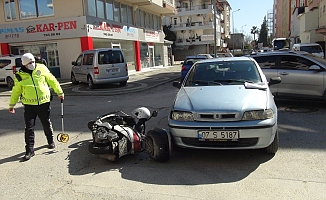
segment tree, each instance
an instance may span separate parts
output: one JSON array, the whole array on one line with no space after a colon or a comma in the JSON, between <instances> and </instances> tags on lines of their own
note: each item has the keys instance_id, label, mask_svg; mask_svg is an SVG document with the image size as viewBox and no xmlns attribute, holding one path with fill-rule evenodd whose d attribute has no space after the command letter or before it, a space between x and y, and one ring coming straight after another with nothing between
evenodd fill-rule
<instances>
[{"instance_id":1,"label":"tree","mask_svg":"<svg viewBox=\"0 0 326 200\"><path fill-rule=\"evenodd\" d=\"M164 25L163 27L163 31L165 35L165 38L163 38L170 41L174 41L172 42L176 41L176 34L170 30L171 26Z\"/></svg>"},{"instance_id":2,"label":"tree","mask_svg":"<svg viewBox=\"0 0 326 200\"><path fill-rule=\"evenodd\" d=\"M264 48L265 47L268 46L268 33L267 22L266 17L265 15L263 22L261 26L261 28L259 32L259 36L258 41L259 43L263 43Z\"/></svg>"},{"instance_id":3,"label":"tree","mask_svg":"<svg viewBox=\"0 0 326 200\"><path fill-rule=\"evenodd\" d=\"M260 33L259 32L259 29L258 31L257 26L253 26L251 30L251 34L253 34L254 40L254 50L256 47L256 39L255 38L256 34Z\"/></svg>"}]
</instances>

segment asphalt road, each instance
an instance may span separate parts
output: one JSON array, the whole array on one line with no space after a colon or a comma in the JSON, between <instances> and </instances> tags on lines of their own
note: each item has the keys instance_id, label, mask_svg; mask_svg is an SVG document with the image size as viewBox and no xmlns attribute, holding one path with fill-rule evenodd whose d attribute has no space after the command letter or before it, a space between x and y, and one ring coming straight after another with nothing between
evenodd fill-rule
<instances>
[{"instance_id":1,"label":"asphalt road","mask_svg":"<svg viewBox=\"0 0 326 200\"><path fill-rule=\"evenodd\" d=\"M115 110L121 110L127 113L140 106L147 106L151 111L156 110L160 113L146 124L147 130L157 127L168 129L167 124L167 117L177 89L172 86L170 81L161 85L133 93L128 93L117 95L102 95L98 96L88 95L67 95L64 104L64 116L65 132L71 136L68 143L56 143L56 147L53 151L46 148L46 140L39 121L36 122L36 155L30 160L26 162L20 162L24 154L23 117L23 110L21 105L17 105L16 114L10 114L7 109L9 97L4 95L0 97L0 199L165 199L251 199L285 199L306 199L321 200L326 199L326 147L325 143L326 133L326 103L311 101L277 100L279 121L280 147L278 152L273 156L258 150L232 151L202 151L196 150L174 151L169 162L159 163L152 160L145 153L121 158L118 163L113 163L88 152L87 146L91 138L91 134L87 127L87 122L94 119L99 115ZM56 134L61 132L60 101L55 98L52 102L52 122Z\"/></svg>"}]
</instances>

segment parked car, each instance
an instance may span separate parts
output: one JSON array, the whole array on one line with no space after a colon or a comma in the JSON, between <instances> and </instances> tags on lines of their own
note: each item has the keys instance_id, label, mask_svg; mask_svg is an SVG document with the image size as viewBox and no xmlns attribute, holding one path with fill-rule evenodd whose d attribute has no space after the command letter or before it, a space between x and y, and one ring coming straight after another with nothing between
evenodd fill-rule
<instances>
[{"instance_id":1,"label":"parked car","mask_svg":"<svg viewBox=\"0 0 326 200\"><path fill-rule=\"evenodd\" d=\"M14 85L14 78L16 71L18 71L22 65L21 60L21 56L19 55L8 55L10 56L6 56L0 57L0 84L5 84L11 89Z\"/></svg>"},{"instance_id":2,"label":"parked car","mask_svg":"<svg viewBox=\"0 0 326 200\"><path fill-rule=\"evenodd\" d=\"M266 152L274 154L278 149L277 114L277 109L271 92L268 86L281 82L279 77L271 78L268 83L265 76L257 63L252 58L246 57L229 57L227 58L218 58L199 61L192 67L183 82L173 82L174 86L180 88L176 96L169 115L168 121L173 143L176 147L202 149L259 149L264 148Z\"/></svg>"},{"instance_id":3,"label":"parked car","mask_svg":"<svg viewBox=\"0 0 326 200\"><path fill-rule=\"evenodd\" d=\"M129 78L127 64L124 54L122 50L117 48L101 48L99 49L87 50L83 52L78 56L77 60L72 62L73 66L71 72L71 81L73 84L77 84L80 82L88 83L89 88L91 89L95 88L97 84L118 83L122 86L126 85Z\"/></svg>"},{"instance_id":4,"label":"parked car","mask_svg":"<svg viewBox=\"0 0 326 200\"><path fill-rule=\"evenodd\" d=\"M282 82L277 85L271 86L271 90L273 94L277 97L284 97L308 99L321 99L326 100L326 60L324 59L305 52L279 51L272 52L267 52L249 55L251 57L255 59L260 66L263 72L267 78L278 76L282 77Z\"/></svg>"},{"instance_id":5,"label":"parked car","mask_svg":"<svg viewBox=\"0 0 326 200\"><path fill-rule=\"evenodd\" d=\"M316 43L296 43L298 44L294 44L292 48L292 51L304 51L315 55L319 57L324 58L324 52L320 44Z\"/></svg>"},{"instance_id":6,"label":"parked car","mask_svg":"<svg viewBox=\"0 0 326 200\"><path fill-rule=\"evenodd\" d=\"M207 57L205 56L200 56L196 55L198 56L187 56L185 60L182 62L180 63L182 64L181 71L181 82L182 82L189 70L192 66L195 63L200 60L207 59Z\"/></svg>"},{"instance_id":7,"label":"parked car","mask_svg":"<svg viewBox=\"0 0 326 200\"><path fill-rule=\"evenodd\" d=\"M211 59L215 57L210 54L198 54L198 56L206 56L207 59Z\"/></svg>"}]
</instances>

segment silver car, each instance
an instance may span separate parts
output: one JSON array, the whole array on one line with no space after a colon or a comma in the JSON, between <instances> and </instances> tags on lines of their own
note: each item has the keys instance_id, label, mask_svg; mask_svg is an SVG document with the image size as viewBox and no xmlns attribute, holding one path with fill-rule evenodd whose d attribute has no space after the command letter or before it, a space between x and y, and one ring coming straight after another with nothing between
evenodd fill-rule
<instances>
[{"instance_id":1,"label":"silver car","mask_svg":"<svg viewBox=\"0 0 326 200\"><path fill-rule=\"evenodd\" d=\"M297 98L306 99L321 99L326 100L326 60L324 59L305 52L277 51L273 52L269 52L250 55L250 57L254 58L260 66L263 72L267 78L277 76L281 77L282 81L281 83L273 86L271 88L272 93L277 97Z\"/></svg>"},{"instance_id":2,"label":"silver car","mask_svg":"<svg viewBox=\"0 0 326 200\"><path fill-rule=\"evenodd\" d=\"M126 85L129 78L128 73L127 63L126 59L122 50L117 48L101 48L99 49L87 50L83 52L78 56L77 60L72 62L73 66L71 72L71 80L73 84L77 84L80 82L88 83L89 88L91 89L95 88L97 84L118 83L122 86Z\"/></svg>"},{"instance_id":3,"label":"silver car","mask_svg":"<svg viewBox=\"0 0 326 200\"><path fill-rule=\"evenodd\" d=\"M180 88L175 98L168 120L171 135L174 143L177 147L203 149L256 149L265 148L268 153L274 154L278 149L277 114L277 109L269 85L277 84L281 81L279 77L271 78L269 83L256 62L252 58L246 57L225 57L199 61L193 66L182 83L174 81L173 85Z\"/></svg>"}]
</instances>

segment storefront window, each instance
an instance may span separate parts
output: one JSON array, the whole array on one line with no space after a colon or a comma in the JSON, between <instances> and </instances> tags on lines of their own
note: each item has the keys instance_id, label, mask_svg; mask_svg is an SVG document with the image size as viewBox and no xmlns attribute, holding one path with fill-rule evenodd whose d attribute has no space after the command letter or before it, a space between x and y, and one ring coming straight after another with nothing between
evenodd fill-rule
<instances>
[{"instance_id":1,"label":"storefront window","mask_svg":"<svg viewBox=\"0 0 326 200\"><path fill-rule=\"evenodd\" d=\"M163 64L162 60L163 50L163 44L160 44L158 43L154 45L154 56L155 66L159 66Z\"/></svg>"},{"instance_id":2,"label":"storefront window","mask_svg":"<svg viewBox=\"0 0 326 200\"><path fill-rule=\"evenodd\" d=\"M140 54L141 66L142 68L146 68L150 67L150 61L151 63L150 57L149 48L147 43L143 42L141 42L140 45Z\"/></svg>"},{"instance_id":3,"label":"storefront window","mask_svg":"<svg viewBox=\"0 0 326 200\"><path fill-rule=\"evenodd\" d=\"M99 48L121 48L125 56L126 62L127 60L128 70L135 70L135 58L134 53L135 55L133 41L124 40L106 39L100 39L95 41L94 41L93 45L94 49Z\"/></svg>"},{"instance_id":4,"label":"storefront window","mask_svg":"<svg viewBox=\"0 0 326 200\"><path fill-rule=\"evenodd\" d=\"M47 61L47 66L50 70L56 77L60 77L59 58L57 47L56 43L52 44L44 44L34 45L16 46L12 46L11 49L11 53L15 54L19 54L21 55L28 52L33 54L35 56L38 54Z\"/></svg>"},{"instance_id":5,"label":"storefront window","mask_svg":"<svg viewBox=\"0 0 326 200\"><path fill-rule=\"evenodd\" d=\"M54 14L53 9L53 5L52 0L20 0L19 2L20 10L20 14L21 18L29 18L46 16L50 16Z\"/></svg>"},{"instance_id":6,"label":"storefront window","mask_svg":"<svg viewBox=\"0 0 326 200\"><path fill-rule=\"evenodd\" d=\"M13 0L9 0L11 1L4 1L5 7L5 19L9 21L9 20L13 20L17 19L16 14L15 1Z\"/></svg>"},{"instance_id":7,"label":"storefront window","mask_svg":"<svg viewBox=\"0 0 326 200\"><path fill-rule=\"evenodd\" d=\"M121 48L125 56L127 62L128 70L135 70L135 59L134 54L135 56L133 41L123 41L121 40L120 42Z\"/></svg>"}]
</instances>

